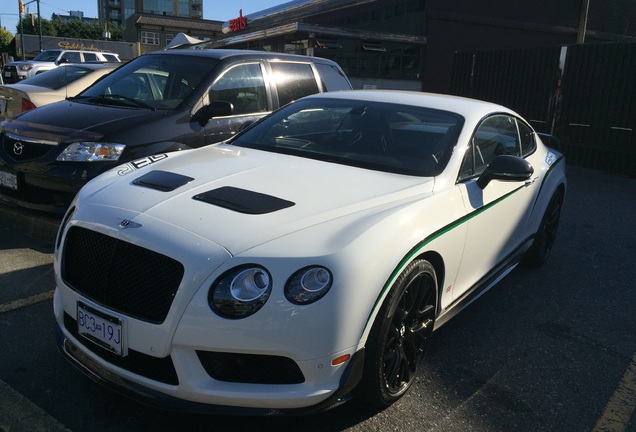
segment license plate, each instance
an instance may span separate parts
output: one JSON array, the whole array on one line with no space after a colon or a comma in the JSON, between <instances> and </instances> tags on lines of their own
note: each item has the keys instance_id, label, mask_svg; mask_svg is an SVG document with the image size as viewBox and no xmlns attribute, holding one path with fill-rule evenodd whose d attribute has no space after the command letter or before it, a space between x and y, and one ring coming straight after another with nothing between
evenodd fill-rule
<instances>
[{"instance_id":1,"label":"license plate","mask_svg":"<svg viewBox=\"0 0 636 432\"><path fill-rule=\"evenodd\" d=\"M124 321L97 310L81 302L77 302L77 326L79 334L96 344L108 350L121 356L125 356L127 354L124 342Z\"/></svg>"},{"instance_id":2,"label":"license plate","mask_svg":"<svg viewBox=\"0 0 636 432\"><path fill-rule=\"evenodd\" d=\"M17 175L11 173L0 171L0 186L1 186L14 190L18 190L18 186Z\"/></svg>"},{"instance_id":3,"label":"license plate","mask_svg":"<svg viewBox=\"0 0 636 432\"><path fill-rule=\"evenodd\" d=\"M4 71L4 76L7 77L11 78L9 77L11 77L11 72L7 71L5 73Z\"/></svg>"}]
</instances>

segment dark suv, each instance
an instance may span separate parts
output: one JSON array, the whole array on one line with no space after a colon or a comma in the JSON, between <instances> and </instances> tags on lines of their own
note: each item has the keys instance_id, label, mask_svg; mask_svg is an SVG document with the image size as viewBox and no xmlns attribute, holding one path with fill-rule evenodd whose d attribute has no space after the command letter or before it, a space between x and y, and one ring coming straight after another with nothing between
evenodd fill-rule
<instances>
[{"instance_id":1,"label":"dark suv","mask_svg":"<svg viewBox=\"0 0 636 432\"><path fill-rule=\"evenodd\" d=\"M117 69L75 97L28 111L17 117L3 122L0 127L0 198L15 204L41 210L62 212L85 183L99 174L123 162L132 161L129 165L150 164L167 152L204 146L224 140L235 134L244 123L255 120L291 101L310 94L351 88L350 82L337 64L326 59L257 51L187 49L159 51L141 56Z\"/></svg>"}]
</instances>

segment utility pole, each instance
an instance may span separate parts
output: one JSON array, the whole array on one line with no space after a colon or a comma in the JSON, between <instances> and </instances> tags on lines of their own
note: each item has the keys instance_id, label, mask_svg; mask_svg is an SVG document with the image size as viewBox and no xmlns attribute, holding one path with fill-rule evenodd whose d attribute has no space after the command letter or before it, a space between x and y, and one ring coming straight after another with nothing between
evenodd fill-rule
<instances>
[{"instance_id":1,"label":"utility pole","mask_svg":"<svg viewBox=\"0 0 636 432\"><path fill-rule=\"evenodd\" d=\"M580 20L577 35L577 44L583 44L585 41L588 17L589 7L590 0L583 0L581 9Z\"/></svg>"},{"instance_id":2,"label":"utility pole","mask_svg":"<svg viewBox=\"0 0 636 432\"><path fill-rule=\"evenodd\" d=\"M39 51L42 52L43 50L42 31L41 19L40 8L40 0L37 0L37 8L38 18L39 38Z\"/></svg>"},{"instance_id":3,"label":"utility pole","mask_svg":"<svg viewBox=\"0 0 636 432\"><path fill-rule=\"evenodd\" d=\"M24 44L24 34L23 29L22 14L23 16L25 6L22 0L18 0L19 12L18 16L19 16L20 37L21 45L22 60L24 61L25 59Z\"/></svg>"}]
</instances>

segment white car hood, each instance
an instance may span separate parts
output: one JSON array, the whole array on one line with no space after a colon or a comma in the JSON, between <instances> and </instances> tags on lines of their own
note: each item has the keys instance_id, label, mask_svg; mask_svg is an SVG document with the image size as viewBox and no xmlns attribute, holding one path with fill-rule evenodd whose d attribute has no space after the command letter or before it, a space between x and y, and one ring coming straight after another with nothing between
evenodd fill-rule
<instances>
[{"instance_id":1,"label":"white car hood","mask_svg":"<svg viewBox=\"0 0 636 432\"><path fill-rule=\"evenodd\" d=\"M127 164L103 174L86 185L80 193L78 205L88 204L97 212L100 207L121 208L123 214L140 214L179 227L218 244L234 255L283 235L354 213L395 205L399 202L432 193L433 179L380 172L309 159L220 144L186 152L167 154L161 162L154 163L160 156L149 158L145 161ZM146 186L134 184L151 172L188 177L192 180L170 191L157 190L152 181ZM223 187L234 188L214 203L202 201L209 191L213 196ZM146 162L147 166L142 169L135 169ZM189 180L176 177L179 182ZM262 213L249 214L255 210ZM246 207L237 210L237 205Z\"/></svg>"}]
</instances>

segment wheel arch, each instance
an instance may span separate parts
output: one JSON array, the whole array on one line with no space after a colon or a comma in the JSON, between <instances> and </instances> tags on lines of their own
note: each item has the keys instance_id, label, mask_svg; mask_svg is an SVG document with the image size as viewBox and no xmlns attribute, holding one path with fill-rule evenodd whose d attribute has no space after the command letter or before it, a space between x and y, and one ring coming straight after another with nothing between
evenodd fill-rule
<instances>
[{"instance_id":1,"label":"wheel arch","mask_svg":"<svg viewBox=\"0 0 636 432\"><path fill-rule=\"evenodd\" d=\"M424 259L431 263L435 271L437 286L436 311L436 317L440 311L440 300L442 296L445 278L445 271L446 273L445 263L443 257L437 251L430 250L420 254L412 259Z\"/></svg>"},{"instance_id":2,"label":"wheel arch","mask_svg":"<svg viewBox=\"0 0 636 432\"><path fill-rule=\"evenodd\" d=\"M401 259L389 277L385 282L382 289L377 298L372 309L369 314L360 339L361 346L366 345L367 339L380 310L386 299L391 288L399 276L409 264L416 260L421 259L427 260L433 267L437 282L436 317L440 312L441 297L443 289L446 270L445 262L441 254L434 250L426 250L416 254L408 254Z\"/></svg>"}]
</instances>

